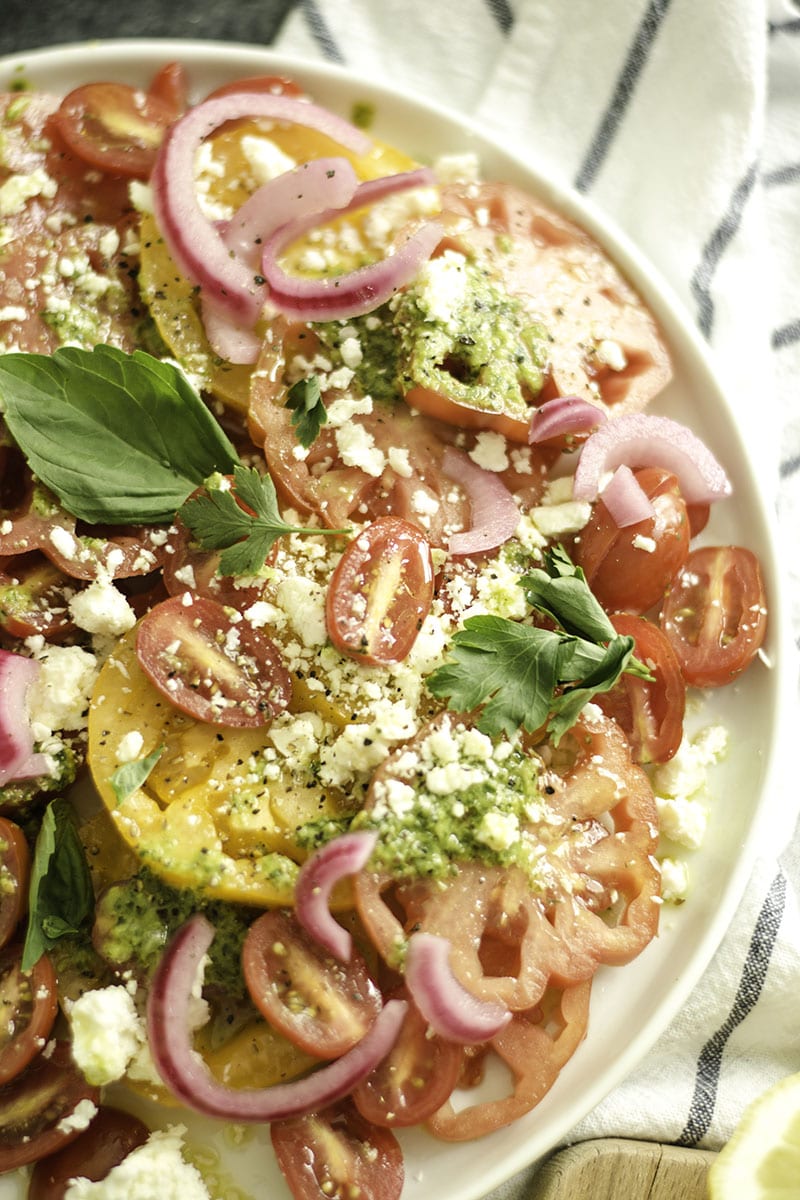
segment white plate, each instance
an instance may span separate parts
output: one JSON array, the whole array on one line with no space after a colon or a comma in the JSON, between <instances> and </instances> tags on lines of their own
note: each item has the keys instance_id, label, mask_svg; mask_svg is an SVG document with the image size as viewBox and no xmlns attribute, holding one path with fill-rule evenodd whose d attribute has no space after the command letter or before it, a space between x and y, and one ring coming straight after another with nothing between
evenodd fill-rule
<instances>
[{"instance_id":1,"label":"white plate","mask_svg":"<svg viewBox=\"0 0 800 1200\"><path fill-rule=\"evenodd\" d=\"M548 1151L635 1066L681 1006L719 944L745 886L763 834L777 821L780 792L777 765L782 726L794 700L781 648L789 644L772 523L732 413L715 379L697 331L664 285L624 235L574 193L555 186L535 164L504 152L472 125L456 115L351 76L333 67L298 61L255 48L199 42L133 41L92 43L25 54L0 62L0 88L21 77L38 89L63 92L81 83L105 78L144 85L158 66L175 59L186 64L196 99L228 79L260 73L284 73L300 81L320 103L349 116L354 100L375 106L374 133L425 162L441 152L477 151L486 177L510 181L536 192L585 226L603 244L652 307L670 344L676 377L655 408L691 425L711 446L735 483L735 495L715 512L706 540L745 543L760 554L769 590L771 619L765 651L774 668L755 663L740 683L712 696L703 717L724 722L732 733L729 757L714 773L715 797L706 843L689 864L694 882L688 902L679 909L664 909L660 936L636 962L620 969L602 968L594 987L588 1036L547 1096L528 1117L476 1143L442 1145L416 1130L402 1137L406 1162L405 1200L421 1200L436 1194L452 1200L475 1200ZM246 1146L235 1149L219 1128L213 1139L223 1158L228 1182L234 1179L247 1195L289 1196L272 1158L267 1131L255 1131ZM189 1118L190 1136L200 1143L210 1135L207 1124ZM24 1195L8 1177L0 1183L0 1200Z\"/></svg>"}]
</instances>

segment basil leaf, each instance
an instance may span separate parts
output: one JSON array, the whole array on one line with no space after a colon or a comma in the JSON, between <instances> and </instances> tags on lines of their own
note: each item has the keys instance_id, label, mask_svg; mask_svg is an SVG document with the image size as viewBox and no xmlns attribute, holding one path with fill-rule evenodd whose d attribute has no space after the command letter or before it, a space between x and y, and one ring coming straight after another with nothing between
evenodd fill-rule
<instances>
[{"instance_id":1,"label":"basil leaf","mask_svg":"<svg viewBox=\"0 0 800 1200\"><path fill-rule=\"evenodd\" d=\"M70 805L65 799L57 798L47 807L35 846L30 882L28 927L23 950L22 970L30 970L44 953L62 936L78 933L89 921L94 911L94 897L90 873Z\"/></svg>"},{"instance_id":2,"label":"basil leaf","mask_svg":"<svg viewBox=\"0 0 800 1200\"><path fill-rule=\"evenodd\" d=\"M89 351L73 347L61 348L51 356L15 352L0 356L0 397L8 427L36 476L56 494L68 512L90 523L152 523L170 520L188 495L215 471L230 472L239 461L236 450L179 369L138 350L129 355L113 347L101 345Z\"/></svg>"},{"instance_id":3,"label":"basil leaf","mask_svg":"<svg viewBox=\"0 0 800 1200\"><path fill-rule=\"evenodd\" d=\"M118 803L121 804L144 784L161 756L165 748L163 743L150 754L139 760L122 765L110 776L109 781Z\"/></svg>"}]
</instances>

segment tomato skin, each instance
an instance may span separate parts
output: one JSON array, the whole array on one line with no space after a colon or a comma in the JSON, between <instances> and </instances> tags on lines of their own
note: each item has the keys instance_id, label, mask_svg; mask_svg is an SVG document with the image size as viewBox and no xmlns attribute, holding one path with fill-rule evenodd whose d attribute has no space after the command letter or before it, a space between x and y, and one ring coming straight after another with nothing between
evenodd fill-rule
<instances>
[{"instance_id":1,"label":"tomato skin","mask_svg":"<svg viewBox=\"0 0 800 1200\"><path fill-rule=\"evenodd\" d=\"M677 477L662 468L648 467L634 471L635 477L655 508L655 516L621 529L613 520L601 497L596 502L589 522L575 541L574 560L583 569L593 593L607 611L617 610L640 614L660 603L666 590L684 563L689 552L690 528L686 506L680 493ZM636 544L643 537L656 545L649 551Z\"/></svg>"},{"instance_id":2,"label":"tomato skin","mask_svg":"<svg viewBox=\"0 0 800 1200\"><path fill-rule=\"evenodd\" d=\"M68 94L62 101L55 119L56 127L70 151L90 166L112 175L143 180L149 178L163 134L175 118L174 104L160 98L158 94L145 94L125 84L109 82L98 82L80 86Z\"/></svg>"},{"instance_id":3,"label":"tomato skin","mask_svg":"<svg viewBox=\"0 0 800 1200\"><path fill-rule=\"evenodd\" d=\"M332 1197L362 1197L366 1200L399 1200L404 1180L402 1150L390 1130L369 1125L349 1104L345 1102L319 1112L276 1123L271 1126L271 1137L278 1164L290 1187L294 1200L328 1200Z\"/></svg>"},{"instance_id":4,"label":"tomato skin","mask_svg":"<svg viewBox=\"0 0 800 1200\"><path fill-rule=\"evenodd\" d=\"M63 1118L71 1114L82 1100L88 1100L97 1105L101 1089L90 1086L73 1063L68 1044L62 1042L57 1044L48 1058L40 1054L26 1071L0 1090L0 1173L38 1161L76 1139L82 1130L59 1126Z\"/></svg>"},{"instance_id":5,"label":"tomato skin","mask_svg":"<svg viewBox=\"0 0 800 1200\"><path fill-rule=\"evenodd\" d=\"M177 120L186 110L188 103L188 83L185 69L181 63L175 61L166 64L154 76L148 89L148 96L167 105L173 114L173 120Z\"/></svg>"},{"instance_id":6,"label":"tomato skin","mask_svg":"<svg viewBox=\"0 0 800 1200\"><path fill-rule=\"evenodd\" d=\"M641 617L628 614L612 614L610 618L617 633L634 639L636 657L646 664L655 678L653 683L626 673L612 690L594 697L598 706L621 726L630 741L633 761L641 763L664 763L675 755L682 740L686 690L679 663L669 641L658 627Z\"/></svg>"},{"instance_id":7,"label":"tomato skin","mask_svg":"<svg viewBox=\"0 0 800 1200\"><path fill-rule=\"evenodd\" d=\"M402 661L408 655L433 601L434 572L430 545L421 530L401 518L385 516L365 527L351 542L337 565L329 584L326 608L328 632L332 642L340 652L368 665L378 665Z\"/></svg>"},{"instance_id":8,"label":"tomato skin","mask_svg":"<svg viewBox=\"0 0 800 1200\"><path fill-rule=\"evenodd\" d=\"M0 817L0 907L0 948L5 947L13 935L22 916L26 910L30 869L30 854L26 838L18 825L6 818Z\"/></svg>"},{"instance_id":9,"label":"tomato skin","mask_svg":"<svg viewBox=\"0 0 800 1200\"><path fill-rule=\"evenodd\" d=\"M249 929L242 951L242 967L252 999L265 1018L297 1047L320 1058L333 1059L347 1052L365 1035L381 1008L381 995L369 976L364 959L354 947L350 962L344 964L335 959L304 931L293 915L285 910L275 909L262 914Z\"/></svg>"},{"instance_id":10,"label":"tomato skin","mask_svg":"<svg viewBox=\"0 0 800 1200\"><path fill-rule=\"evenodd\" d=\"M385 1127L408 1127L423 1122L441 1107L449 1097L458 1081L463 1057L462 1047L432 1034L427 1024L411 1001L399 1035L388 1055L374 1071L352 1091L352 1099L362 1116L373 1124Z\"/></svg>"},{"instance_id":11,"label":"tomato skin","mask_svg":"<svg viewBox=\"0 0 800 1200\"><path fill-rule=\"evenodd\" d=\"M26 1200L63 1200L69 1181L77 1177L86 1178L94 1182L101 1180L133 1150L147 1141L149 1134L147 1126L131 1114L112 1107L102 1107L92 1121L90 1126L65 1147L39 1161L33 1169Z\"/></svg>"},{"instance_id":12,"label":"tomato skin","mask_svg":"<svg viewBox=\"0 0 800 1200\"><path fill-rule=\"evenodd\" d=\"M766 594L758 559L749 549L736 546L709 546L692 551L665 599L661 616L661 627L672 645L685 680L690 685L702 687L723 686L738 676L752 662L763 642L767 623Z\"/></svg>"},{"instance_id":13,"label":"tomato skin","mask_svg":"<svg viewBox=\"0 0 800 1200\"><path fill-rule=\"evenodd\" d=\"M276 95L301 96L305 94L300 86L292 80L286 77L277 75L264 75L247 77L221 85L208 94L206 100L244 92L265 92Z\"/></svg>"},{"instance_id":14,"label":"tomato skin","mask_svg":"<svg viewBox=\"0 0 800 1200\"><path fill-rule=\"evenodd\" d=\"M237 728L257 728L266 724L290 702L292 681L276 646L245 620L234 624L225 608L215 600L189 596L191 603L183 603L187 596L174 596L158 604L143 617L137 632L136 653L142 669L151 681L177 708L200 721Z\"/></svg>"},{"instance_id":15,"label":"tomato skin","mask_svg":"<svg viewBox=\"0 0 800 1200\"><path fill-rule=\"evenodd\" d=\"M0 1086L7 1084L21 1073L39 1053L54 1024L58 1007L56 977L49 958L44 954L27 973L21 970L22 945L8 945L0 953Z\"/></svg>"}]
</instances>

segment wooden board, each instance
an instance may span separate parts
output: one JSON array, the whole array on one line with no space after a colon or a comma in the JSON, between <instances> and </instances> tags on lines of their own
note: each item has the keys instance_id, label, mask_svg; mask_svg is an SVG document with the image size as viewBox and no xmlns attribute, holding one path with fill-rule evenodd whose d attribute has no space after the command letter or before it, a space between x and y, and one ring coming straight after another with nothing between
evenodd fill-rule
<instances>
[{"instance_id":1,"label":"wooden board","mask_svg":"<svg viewBox=\"0 0 800 1200\"><path fill-rule=\"evenodd\" d=\"M639 1141L604 1138L581 1143L558 1152L543 1165L537 1174L529 1200L707 1200L706 1181L708 1170L716 1155L712 1152Z\"/></svg>"}]
</instances>

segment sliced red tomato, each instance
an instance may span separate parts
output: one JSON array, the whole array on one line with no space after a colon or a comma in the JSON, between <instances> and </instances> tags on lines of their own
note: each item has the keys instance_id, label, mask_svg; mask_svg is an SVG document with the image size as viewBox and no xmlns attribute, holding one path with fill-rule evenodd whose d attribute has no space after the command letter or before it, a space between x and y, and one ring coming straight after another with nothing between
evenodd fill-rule
<instances>
[{"instance_id":1,"label":"sliced red tomato","mask_svg":"<svg viewBox=\"0 0 800 1200\"><path fill-rule=\"evenodd\" d=\"M110 175L146 180L151 173L159 146L166 130L175 118L174 105L160 98L159 94L147 93L122 83L97 82L80 86L69 93L62 101L55 119L56 127L70 151L87 164Z\"/></svg>"},{"instance_id":2,"label":"sliced red tomato","mask_svg":"<svg viewBox=\"0 0 800 1200\"><path fill-rule=\"evenodd\" d=\"M243 619L235 621L230 612L215 600L187 595L170 598L156 605L142 619L137 632L136 650L139 663L150 680L177 708L200 721L237 728L256 728L264 725L286 708L291 697L291 678L274 643Z\"/></svg>"},{"instance_id":3,"label":"sliced red tomato","mask_svg":"<svg viewBox=\"0 0 800 1200\"><path fill-rule=\"evenodd\" d=\"M0 558L0 625L8 634L21 639L40 634L50 641L57 641L75 628L68 607L68 599L75 594L77 584L38 551L23 555L16 555Z\"/></svg>"},{"instance_id":4,"label":"sliced red tomato","mask_svg":"<svg viewBox=\"0 0 800 1200\"><path fill-rule=\"evenodd\" d=\"M208 94L207 99L216 98L231 94L243 92L265 92L276 95L300 96L304 94L303 89L294 81L286 77L278 75L260 75L242 78L220 86Z\"/></svg>"},{"instance_id":5,"label":"sliced red tomato","mask_svg":"<svg viewBox=\"0 0 800 1200\"><path fill-rule=\"evenodd\" d=\"M711 687L723 686L738 676L752 662L763 642L767 623L767 599L758 559L750 550L736 546L702 547L692 552L665 599L660 623L673 648L686 682L694 686Z\"/></svg>"},{"instance_id":6,"label":"sliced red tomato","mask_svg":"<svg viewBox=\"0 0 800 1200\"><path fill-rule=\"evenodd\" d=\"M26 838L19 826L7 818L0 817L0 948L5 947L13 935L26 908L30 870L30 855Z\"/></svg>"},{"instance_id":7,"label":"sliced red tomato","mask_svg":"<svg viewBox=\"0 0 800 1200\"><path fill-rule=\"evenodd\" d=\"M25 1072L0 1089L0 1174L37 1161L57 1151L77 1138L83 1130L64 1120L73 1113L81 1101L86 1100L96 1105L99 1099L100 1090L89 1085L72 1061L68 1043L57 1043L49 1057L40 1054Z\"/></svg>"},{"instance_id":8,"label":"sliced red tomato","mask_svg":"<svg viewBox=\"0 0 800 1200\"><path fill-rule=\"evenodd\" d=\"M679 663L669 641L658 627L641 617L627 614L612 614L610 618L617 633L635 639L634 653L649 669L654 678L650 681L626 673L612 690L594 697L598 706L622 727L631 745L633 761L641 763L663 763L672 758L679 748L682 739L686 689Z\"/></svg>"},{"instance_id":9,"label":"sliced red tomato","mask_svg":"<svg viewBox=\"0 0 800 1200\"><path fill-rule=\"evenodd\" d=\"M328 633L334 645L340 652L370 666L402 661L408 654L431 607L434 585L434 574L430 543L418 528L400 518L387 516L367 525L350 543L335 569L328 589L326 609Z\"/></svg>"},{"instance_id":10,"label":"sliced red tomato","mask_svg":"<svg viewBox=\"0 0 800 1200\"><path fill-rule=\"evenodd\" d=\"M188 82L185 69L180 62L170 62L160 69L154 77L148 89L148 96L168 106L173 115L173 121L181 116L186 109L188 102Z\"/></svg>"},{"instance_id":11,"label":"sliced red tomato","mask_svg":"<svg viewBox=\"0 0 800 1200\"><path fill-rule=\"evenodd\" d=\"M361 1197L365 1200L399 1200L404 1178L402 1151L395 1137L388 1129L371 1126L345 1101L321 1112L271 1124L271 1139L278 1163L295 1200L328 1200L332 1197Z\"/></svg>"},{"instance_id":12,"label":"sliced red tomato","mask_svg":"<svg viewBox=\"0 0 800 1200\"><path fill-rule=\"evenodd\" d=\"M66 1146L38 1162L33 1169L26 1200L63 1200L70 1181L78 1177L100 1181L133 1150L147 1142L149 1131L147 1126L132 1114L108 1106L101 1107L88 1128Z\"/></svg>"},{"instance_id":13,"label":"sliced red tomato","mask_svg":"<svg viewBox=\"0 0 800 1200\"><path fill-rule=\"evenodd\" d=\"M58 1007L57 986L55 973L47 955L42 955L31 971L22 972L22 946L9 944L0 953L0 1086L7 1084L22 1072L40 1052L53 1027Z\"/></svg>"},{"instance_id":14,"label":"sliced red tomato","mask_svg":"<svg viewBox=\"0 0 800 1200\"><path fill-rule=\"evenodd\" d=\"M646 467L634 472L636 479L653 504L656 515L621 529L611 516L601 497L594 506L591 518L575 540L575 561L583 569L592 591L606 609L642 613L660 603L668 587L684 563L689 552L690 526L677 478L662 468Z\"/></svg>"},{"instance_id":15,"label":"sliced red tomato","mask_svg":"<svg viewBox=\"0 0 800 1200\"><path fill-rule=\"evenodd\" d=\"M260 916L249 929L242 951L242 965L251 998L268 1022L299 1048L320 1058L333 1059L348 1051L365 1035L381 1008L380 992L372 981L363 958L355 947L349 962L345 964L334 958L303 930L292 913L276 908Z\"/></svg>"},{"instance_id":16,"label":"sliced red tomato","mask_svg":"<svg viewBox=\"0 0 800 1200\"><path fill-rule=\"evenodd\" d=\"M413 1004L409 1003L405 1019L393 1048L377 1069L353 1090L352 1099L362 1116L375 1125L390 1127L405 1127L422 1123L445 1103L459 1079L463 1055L461 1047L434 1034Z\"/></svg>"}]
</instances>

